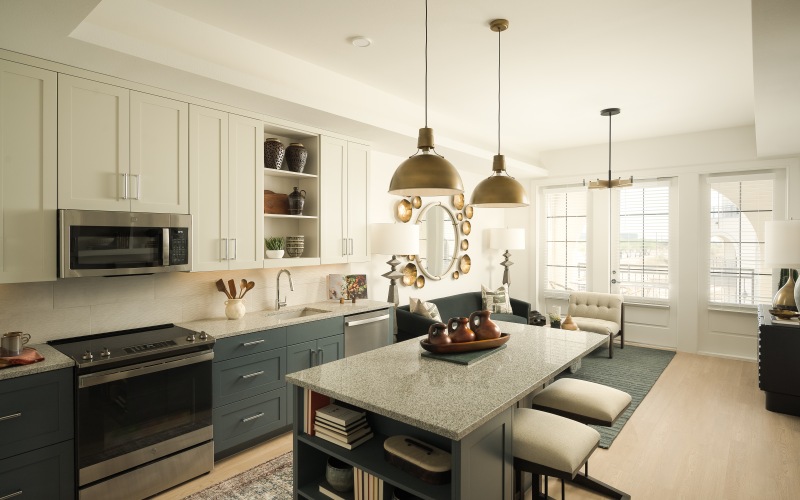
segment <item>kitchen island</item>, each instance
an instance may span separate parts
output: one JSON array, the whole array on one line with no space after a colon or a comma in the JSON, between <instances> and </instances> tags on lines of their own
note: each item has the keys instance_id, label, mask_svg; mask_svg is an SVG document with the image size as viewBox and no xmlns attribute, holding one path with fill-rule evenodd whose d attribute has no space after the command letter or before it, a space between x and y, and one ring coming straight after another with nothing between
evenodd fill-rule
<instances>
[{"instance_id":1,"label":"kitchen island","mask_svg":"<svg viewBox=\"0 0 800 500\"><path fill-rule=\"evenodd\" d=\"M503 332L512 335L505 348L499 349L472 365L466 366L422 357L418 338L288 375L285 379L296 386L295 413L303 414L304 387L368 412L368 420L376 436L351 451L303 432L302 418L295 421L295 463L294 478L295 498L323 498L317 488L324 475L327 456L336 457L422 498L459 499L512 498L512 465L511 432L513 409L516 404L577 360L608 341L607 336L586 332L576 332L510 323L498 322ZM449 484L435 486L427 484L389 464L383 459L383 440L394 434L405 434L439 447L451 453L452 477Z\"/></svg>"}]
</instances>

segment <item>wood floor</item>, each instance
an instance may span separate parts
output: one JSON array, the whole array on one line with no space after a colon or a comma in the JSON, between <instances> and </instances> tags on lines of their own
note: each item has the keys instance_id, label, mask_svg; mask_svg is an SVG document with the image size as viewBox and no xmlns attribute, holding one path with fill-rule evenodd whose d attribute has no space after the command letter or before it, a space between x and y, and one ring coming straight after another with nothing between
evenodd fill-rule
<instances>
[{"instance_id":1,"label":"wood floor","mask_svg":"<svg viewBox=\"0 0 800 500\"><path fill-rule=\"evenodd\" d=\"M609 449L595 451L590 461L589 474L630 494L633 499L730 499L761 498L794 500L800 498L800 418L767 411L764 407L764 394L757 387L757 365L752 362L678 353ZM160 495L158 499L179 499L290 450L293 444L288 434L217 463L214 472ZM585 491L567 486L567 498L574 500L602 498ZM560 497L560 483L551 480L551 496Z\"/></svg>"}]
</instances>

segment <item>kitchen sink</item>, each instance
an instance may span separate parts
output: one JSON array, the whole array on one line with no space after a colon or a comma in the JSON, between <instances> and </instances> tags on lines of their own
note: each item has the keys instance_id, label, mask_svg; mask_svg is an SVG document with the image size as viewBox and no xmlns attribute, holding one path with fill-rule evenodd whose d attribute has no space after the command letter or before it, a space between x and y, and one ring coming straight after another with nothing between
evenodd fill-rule
<instances>
[{"instance_id":1,"label":"kitchen sink","mask_svg":"<svg viewBox=\"0 0 800 500\"><path fill-rule=\"evenodd\" d=\"M282 311L277 311L268 313L267 316L276 318L280 320L286 320L312 316L329 313L332 311L305 307L301 309Z\"/></svg>"}]
</instances>

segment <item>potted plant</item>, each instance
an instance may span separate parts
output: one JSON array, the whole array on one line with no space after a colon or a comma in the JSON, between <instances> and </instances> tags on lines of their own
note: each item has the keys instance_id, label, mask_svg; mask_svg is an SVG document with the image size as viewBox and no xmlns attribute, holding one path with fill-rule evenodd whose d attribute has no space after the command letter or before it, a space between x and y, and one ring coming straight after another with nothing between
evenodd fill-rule
<instances>
[{"instance_id":1,"label":"potted plant","mask_svg":"<svg viewBox=\"0 0 800 500\"><path fill-rule=\"evenodd\" d=\"M266 253L267 258L282 258L284 254L284 237L270 237L265 239L265 243Z\"/></svg>"},{"instance_id":2,"label":"potted plant","mask_svg":"<svg viewBox=\"0 0 800 500\"><path fill-rule=\"evenodd\" d=\"M560 314L554 312L550 312L552 313L549 313L550 323L550 327L553 328L561 328L561 319Z\"/></svg>"}]
</instances>

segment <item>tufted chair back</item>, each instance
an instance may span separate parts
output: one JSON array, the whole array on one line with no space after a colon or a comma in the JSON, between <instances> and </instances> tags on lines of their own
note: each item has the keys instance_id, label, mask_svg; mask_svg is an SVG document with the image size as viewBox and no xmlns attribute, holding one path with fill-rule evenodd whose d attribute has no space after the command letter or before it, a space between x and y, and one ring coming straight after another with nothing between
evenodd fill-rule
<instances>
[{"instance_id":1,"label":"tufted chair back","mask_svg":"<svg viewBox=\"0 0 800 500\"><path fill-rule=\"evenodd\" d=\"M580 317L600 319L616 323L622 325L622 311L623 297L619 295L605 293L587 292L571 292L569 302L568 314L574 317Z\"/></svg>"}]
</instances>

